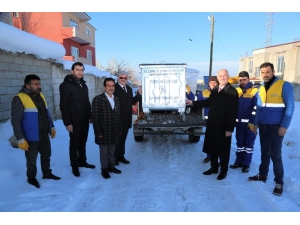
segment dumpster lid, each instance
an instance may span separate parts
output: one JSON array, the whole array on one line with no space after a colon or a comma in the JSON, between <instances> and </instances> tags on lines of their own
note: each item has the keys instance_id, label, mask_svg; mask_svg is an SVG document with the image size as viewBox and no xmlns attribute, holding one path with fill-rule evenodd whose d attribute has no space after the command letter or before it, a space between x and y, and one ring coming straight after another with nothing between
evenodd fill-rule
<instances>
[{"instance_id":1,"label":"dumpster lid","mask_svg":"<svg viewBox=\"0 0 300 225\"><path fill-rule=\"evenodd\" d=\"M150 67L148 66L154 67L169 66L182 66L186 67L188 65L185 63L145 63L143 64L139 64L140 69L141 68L144 67Z\"/></svg>"}]
</instances>

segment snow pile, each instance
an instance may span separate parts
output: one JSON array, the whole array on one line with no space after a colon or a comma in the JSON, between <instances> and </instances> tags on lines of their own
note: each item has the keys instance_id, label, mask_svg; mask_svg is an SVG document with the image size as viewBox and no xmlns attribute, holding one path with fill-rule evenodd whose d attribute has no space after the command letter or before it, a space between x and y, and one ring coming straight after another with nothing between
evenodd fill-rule
<instances>
[{"instance_id":1,"label":"snow pile","mask_svg":"<svg viewBox=\"0 0 300 225\"><path fill-rule=\"evenodd\" d=\"M62 45L57 43L23 31L12 26L4 23L0 21L0 28L1 32L0 39L0 49L10 52L17 53L33 54L38 58L46 59L50 58L52 59L56 59L64 57L65 53L65 49Z\"/></svg>"}]
</instances>

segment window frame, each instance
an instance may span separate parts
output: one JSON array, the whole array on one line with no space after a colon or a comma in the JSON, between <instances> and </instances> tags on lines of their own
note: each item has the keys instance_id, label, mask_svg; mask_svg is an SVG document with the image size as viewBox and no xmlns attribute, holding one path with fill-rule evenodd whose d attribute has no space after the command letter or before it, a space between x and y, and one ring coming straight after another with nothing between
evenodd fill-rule
<instances>
[{"instance_id":1,"label":"window frame","mask_svg":"<svg viewBox=\"0 0 300 225\"><path fill-rule=\"evenodd\" d=\"M78 22L71 18L70 19L70 26L75 28L78 29L79 27L79 26ZM75 25L75 26L74 27L74 25Z\"/></svg>"},{"instance_id":2,"label":"window frame","mask_svg":"<svg viewBox=\"0 0 300 225\"><path fill-rule=\"evenodd\" d=\"M19 18L20 17L19 12L13 12L13 17Z\"/></svg>"},{"instance_id":3,"label":"window frame","mask_svg":"<svg viewBox=\"0 0 300 225\"><path fill-rule=\"evenodd\" d=\"M87 51L87 58L88 60L92 60L92 51L88 50Z\"/></svg>"},{"instance_id":4,"label":"window frame","mask_svg":"<svg viewBox=\"0 0 300 225\"><path fill-rule=\"evenodd\" d=\"M71 56L75 57L74 58L75 63L77 60L78 62L77 58L78 60L79 54L79 48L72 46L71 47ZM76 55L72 54L75 52L72 50L76 50L74 51L78 54Z\"/></svg>"},{"instance_id":5,"label":"window frame","mask_svg":"<svg viewBox=\"0 0 300 225\"><path fill-rule=\"evenodd\" d=\"M249 69L249 74L252 74L253 72L253 60L250 60L249 62L249 66L248 71Z\"/></svg>"},{"instance_id":6,"label":"window frame","mask_svg":"<svg viewBox=\"0 0 300 225\"><path fill-rule=\"evenodd\" d=\"M255 67L255 71L254 76L256 77L260 77L260 67Z\"/></svg>"},{"instance_id":7,"label":"window frame","mask_svg":"<svg viewBox=\"0 0 300 225\"><path fill-rule=\"evenodd\" d=\"M276 67L276 71L278 74L282 74L284 70L284 55L281 55L277 57Z\"/></svg>"},{"instance_id":8,"label":"window frame","mask_svg":"<svg viewBox=\"0 0 300 225\"><path fill-rule=\"evenodd\" d=\"M86 35L89 35L87 36L91 37L91 29L88 27L86 27Z\"/></svg>"}]
</instances>

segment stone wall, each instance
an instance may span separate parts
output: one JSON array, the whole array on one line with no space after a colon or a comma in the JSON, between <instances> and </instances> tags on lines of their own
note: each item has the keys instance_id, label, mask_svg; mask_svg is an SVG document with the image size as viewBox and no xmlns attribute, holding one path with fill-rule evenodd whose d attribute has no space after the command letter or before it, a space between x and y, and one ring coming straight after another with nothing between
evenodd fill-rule
<instances>
[{"instance_id":1,"label":"stone wall","mask_svg":"<svg viewBox=\"0 0 300 225\"><path fill-rule=\"evenodd\" d=\"M60 97L59 92L59 86L66 75L70 74L70 70L64 70L63 65L56 63L53 59L45 60L36 58L34 55L22 53L13 53L0 50L0 123L10 119L11 115L11 101L13 96L16 95L24 84L24 80L25 76L32 73L38 75L41 79L42 91L46 98L49 110L53 120L57 119L61 119L61 114L59 106L59 101ZM103 81L106 77L99 77L89 74L85 74L84 78L87 82L89 93L90 102L97 95L103 92Z\"/></svg>"}]
</instances>

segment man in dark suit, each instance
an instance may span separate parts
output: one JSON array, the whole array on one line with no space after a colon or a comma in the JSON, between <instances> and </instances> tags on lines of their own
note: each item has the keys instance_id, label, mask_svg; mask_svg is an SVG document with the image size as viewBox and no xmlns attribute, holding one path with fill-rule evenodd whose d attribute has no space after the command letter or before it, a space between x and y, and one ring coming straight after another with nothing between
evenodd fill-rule
<instances>
[{"instance_id":1,"label":"man in dark suit","mask_svg":"<svg viewBox=\"0 0 300 225\"><path fill-rule=\"evenodd\" d=\"M195 107L210 107L207 123L203 149L204 152L211 155L211 168L203 173L205 175L217 174L219 169L217 168L219 167L218 158L220 158L221 170L217 178L219 180L224 179L227 175L229 160L230 157L231 141L232 134L235 126L238 109L239 98L237 90L228 83L229 75L226 69L218 70L217 78L220 84L213 89L212 88L210 97L208 99L200 101L195 101L187 100L186 103Z\"/></svg>"},{"instance_id":2,"label":"man in dark suit","mask_svg":"<svg viewBox=\"0 0 300 225\"><path fill-rule=\"evenodd\" d=\"M115 86L115 90L113 94L119 98L120 102L121 111L122 127L122 133L115 150L116 165L118 165L120 161L121 162L125 164L129 164L130 163L125 157L125 144L128 132L128 131L132 126L132 105L138 102L141 98L142 91L141 87L139 87L138 92L133 98L133 93L132 89L128 84L127 86L128 78L128 73L125 71L121 71L118 75L118 81Z\"/></svg>"},{"instance_id":3,"label":"man in dark suit","mask_svg":"<svg viewBox=\"0 0 300 225\"><path fill-rule=\"evenodd\" d=\"M105 92L95 97L92 102L92 115L93 123L95 138L95 143L99 145L100 149L100 153L101 175L106 179L110 178L109 171L120 175L121 171L114 167L115 163L115 147L117 144L122 131L121 113L120 108L120 103L119 98L113 95L115 87L115 82L113 78L107 78L103 81Z\"/></svg>"}]
</instances>

